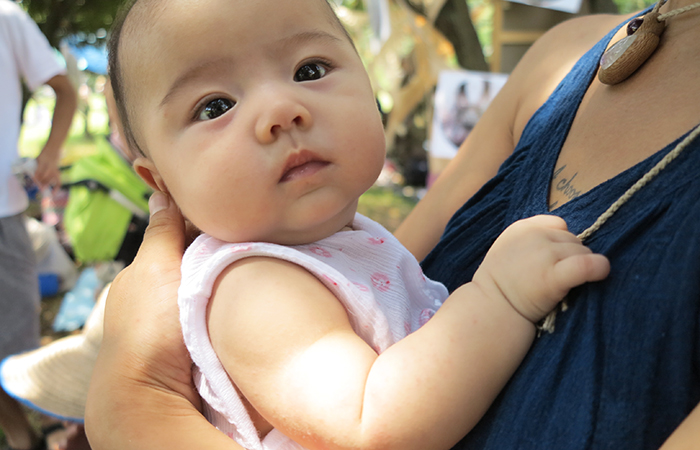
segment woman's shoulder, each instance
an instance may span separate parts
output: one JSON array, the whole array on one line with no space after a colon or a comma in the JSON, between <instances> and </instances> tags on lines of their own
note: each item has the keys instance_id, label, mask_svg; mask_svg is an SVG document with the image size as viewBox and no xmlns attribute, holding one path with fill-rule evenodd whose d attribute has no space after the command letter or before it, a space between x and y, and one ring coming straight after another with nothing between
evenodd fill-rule
<instances>
[{"instance_id":1,"label":"woman's shoulder","mask_svg":"<svg viewBox=\"0 0 700 450\"><path fill-rule=\"evenodd\" d=\"M531 57L543 57L547 61L567 62L571 59L577 59L581 56L614 28L632 17L637 13L624 15L610 14L597 14L575 17L560 23L548 30L541 38L536 41L523 59L526 63Z\"/></svg>"},{"instance_id":2,"label":"woman's shoulder","mask_svg":"<svg viewBox=\"0 0 700 450\"><path fill-rule=\"evenodd\" d=\"M529 118L547 99L580 58L618 25L631 18L634 14L626 15L598 14L577 17L561 23L550 29L530 47L509 77L512 98L517 98L517 106L513 126L513 132L516 143Z\"/></svg>"}]
</instances>

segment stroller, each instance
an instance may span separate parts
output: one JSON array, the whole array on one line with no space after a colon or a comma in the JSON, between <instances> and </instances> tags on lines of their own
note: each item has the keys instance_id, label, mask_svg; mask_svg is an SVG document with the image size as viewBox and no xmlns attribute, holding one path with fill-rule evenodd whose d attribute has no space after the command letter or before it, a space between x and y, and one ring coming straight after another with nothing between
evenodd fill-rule
<instances>
[{"instance_id":1,"label":"stroller","mask_svg":"<svg viewBox=\"0 0 700 450\"><path fill-rule=\"evenodd\" d=\"M106 138L100 138L96 143L96 152L81 158L63 170L62 177L63 182L62 189L67 189L69 193L67 203L63 215L63 225L75 258L82 263L88 263L117 260L129 264L135 256L148 223L148 199L152 191L134 172L131 166Z\"/></svg>"}]
</instances>

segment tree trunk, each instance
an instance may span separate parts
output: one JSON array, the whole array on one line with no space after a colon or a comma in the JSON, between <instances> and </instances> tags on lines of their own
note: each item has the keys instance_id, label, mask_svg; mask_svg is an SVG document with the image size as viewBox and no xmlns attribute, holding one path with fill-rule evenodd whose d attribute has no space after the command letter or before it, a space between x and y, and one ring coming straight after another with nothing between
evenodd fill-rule
<instances>
[{"instance_id":1,"label":"tree trunk","mask_svg":"<svg viewBox=\"0 0 700 450\"><path fill-rule=\"evenodd\" d=\"M447 0L437 17L435 23L435 27L453 44L459 65L463 68L468 70L489 71L489 66L487 63L474 26L469 13L469 9L466 0Z\"/></svg>"}]
</instances>

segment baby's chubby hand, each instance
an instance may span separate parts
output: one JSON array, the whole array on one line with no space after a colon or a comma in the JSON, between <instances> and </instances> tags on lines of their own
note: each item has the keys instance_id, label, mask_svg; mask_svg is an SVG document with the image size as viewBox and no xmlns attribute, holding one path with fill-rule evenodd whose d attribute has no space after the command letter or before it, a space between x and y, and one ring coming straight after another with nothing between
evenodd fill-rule
<instances>
[{"instance_id":1,"label":"baby's chubby hand","mask_svg":"<svg viewBox=\"0 0 700 450\"><path fill-rule=\"evenodd\" d=\"M606 278L610 270L609 260L601 254L595 254L581 243L580 239L568 231L565 221L557 216L549 215L540 215L515 222L509 226L494 243L474 276L473 281L489 296L504 298L519 313L531 322L536 323L548 314L568 292L572 288L587 282L598 281Z\"/></svg>"}]
</instances>

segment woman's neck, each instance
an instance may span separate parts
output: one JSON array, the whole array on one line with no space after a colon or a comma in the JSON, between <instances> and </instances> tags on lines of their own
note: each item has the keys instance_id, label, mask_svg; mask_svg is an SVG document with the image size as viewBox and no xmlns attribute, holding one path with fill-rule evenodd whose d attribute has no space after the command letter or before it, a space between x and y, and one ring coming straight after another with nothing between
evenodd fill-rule
<instances>
[{"instance_id":1,"label":"woman's neck","mask_svg":"<svg viewBox=\"0 0 700 450\"><path fill-rule=\"evenodd\" d=\"M675 9L681 8L695 3L699 0L668 0L667 3L660 8L660 12L663 14Z\"/></svg>"}]
</instances>

